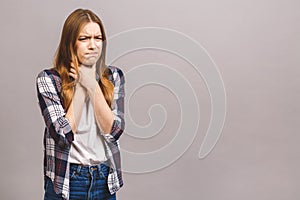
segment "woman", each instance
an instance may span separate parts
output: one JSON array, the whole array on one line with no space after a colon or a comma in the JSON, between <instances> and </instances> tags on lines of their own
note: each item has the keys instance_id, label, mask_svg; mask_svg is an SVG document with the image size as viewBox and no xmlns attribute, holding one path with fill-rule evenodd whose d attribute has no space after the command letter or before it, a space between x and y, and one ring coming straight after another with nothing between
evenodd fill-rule
<instances>
[{"instance_id":1,"label":"woman","mask_svg":"<svg viewBox=\"0 0 300 200\"><path fill-rule=\"evenodd\" d=\"M124 84L125 80L120 68L105 65L106 37L102 22L94 13L89 10L77 9L69 15L64 24L60 43L55 56L54 68L43 70L36 79L39 104L46 126L44 133L44 163L45 191L44 200L69 199L83 199L111 200L116 199L116 192L123 186L121 167L119 145L118 140L124 129Z\"/></svg>"}]
</instances>

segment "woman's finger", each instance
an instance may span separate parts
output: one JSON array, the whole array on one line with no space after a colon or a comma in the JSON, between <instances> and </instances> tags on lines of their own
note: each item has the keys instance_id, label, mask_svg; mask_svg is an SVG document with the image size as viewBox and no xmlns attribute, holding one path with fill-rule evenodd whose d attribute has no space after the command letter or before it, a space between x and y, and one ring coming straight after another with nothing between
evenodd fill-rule
<instances>
[{"instance_id":1,"label":"woman's finger","mask_svg":"<svg viewBox=\"0 0 300 200\"><path fill-rule=\"evenodd\" d=\"M70 70L70 72L74 73L75 74L76 74L76 70L75 69L71 67Z\"/></svg>"},{"instance_id":2,"label":"woman's finger","mask_svg":"<svg viewBox=\"0 0 300 200\"><path fill-rule=\"evenodd\" d=\"M77 75L75 71L75 73L73 72L69 72L69 76L73 77L71 78L77 79L78 75Z\"/></svg>"}]
</instances>

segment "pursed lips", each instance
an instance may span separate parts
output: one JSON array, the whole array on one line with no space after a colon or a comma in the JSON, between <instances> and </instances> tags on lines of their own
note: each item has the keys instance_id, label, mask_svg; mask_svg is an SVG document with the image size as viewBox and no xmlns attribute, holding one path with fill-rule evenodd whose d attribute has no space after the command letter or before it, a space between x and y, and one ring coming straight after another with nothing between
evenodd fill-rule
<instances>
[{"instance_id":1,"label":"pursed lips","mask_svg":"<svg viewBox=\"0 0 300 200\"><path fill-rule=\"evenodd\" d=\"M87 53L84 55L91 56L97 56L98 54L98 52L89 52L91 53Z\"/></svg>"}]
</instances>

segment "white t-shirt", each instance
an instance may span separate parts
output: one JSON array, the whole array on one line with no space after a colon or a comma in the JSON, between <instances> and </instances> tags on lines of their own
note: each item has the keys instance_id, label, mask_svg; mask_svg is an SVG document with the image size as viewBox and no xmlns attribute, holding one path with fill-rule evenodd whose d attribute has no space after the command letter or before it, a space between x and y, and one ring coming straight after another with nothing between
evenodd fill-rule
<instances>
[{"instance_id":1,"label":"white t-shirt","mask_svg":"<svg viewBox=\"0 0 300 200\"><path fill-rule=\"evenodd\" d=\"M72 163L86 165L92 165L99 164L102 162L107 160L105 153L104 145L103 140L99 133L97 133L97 126L92 105L88 96L86 102L86 103L83 107L82 114L79 125L78 125L76 134L74 132L74 140L71 146L69 158L69 162Z\"/></svg>"}]
</instances>

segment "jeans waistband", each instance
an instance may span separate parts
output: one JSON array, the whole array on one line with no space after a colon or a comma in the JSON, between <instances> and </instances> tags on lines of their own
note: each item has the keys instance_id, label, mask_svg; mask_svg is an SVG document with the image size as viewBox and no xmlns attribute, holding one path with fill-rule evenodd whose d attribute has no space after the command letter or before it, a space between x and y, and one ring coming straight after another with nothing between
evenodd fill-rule
<instances>
[{"instance_id":1,"label":"jeans waistband","mask_svg":"<svg viewBox=\"0 0 300 200\"><path fill-rule=\"evenodd\" d=\"M82 172L87 172L96 171L94 170L100 171L104 169L109 167L109 162L107 161L105 161L99 164L93 165L84 165L72 163L70 164L70 168L77 171L77 172L84 171Z\"/></svg>"}]
</instances>

